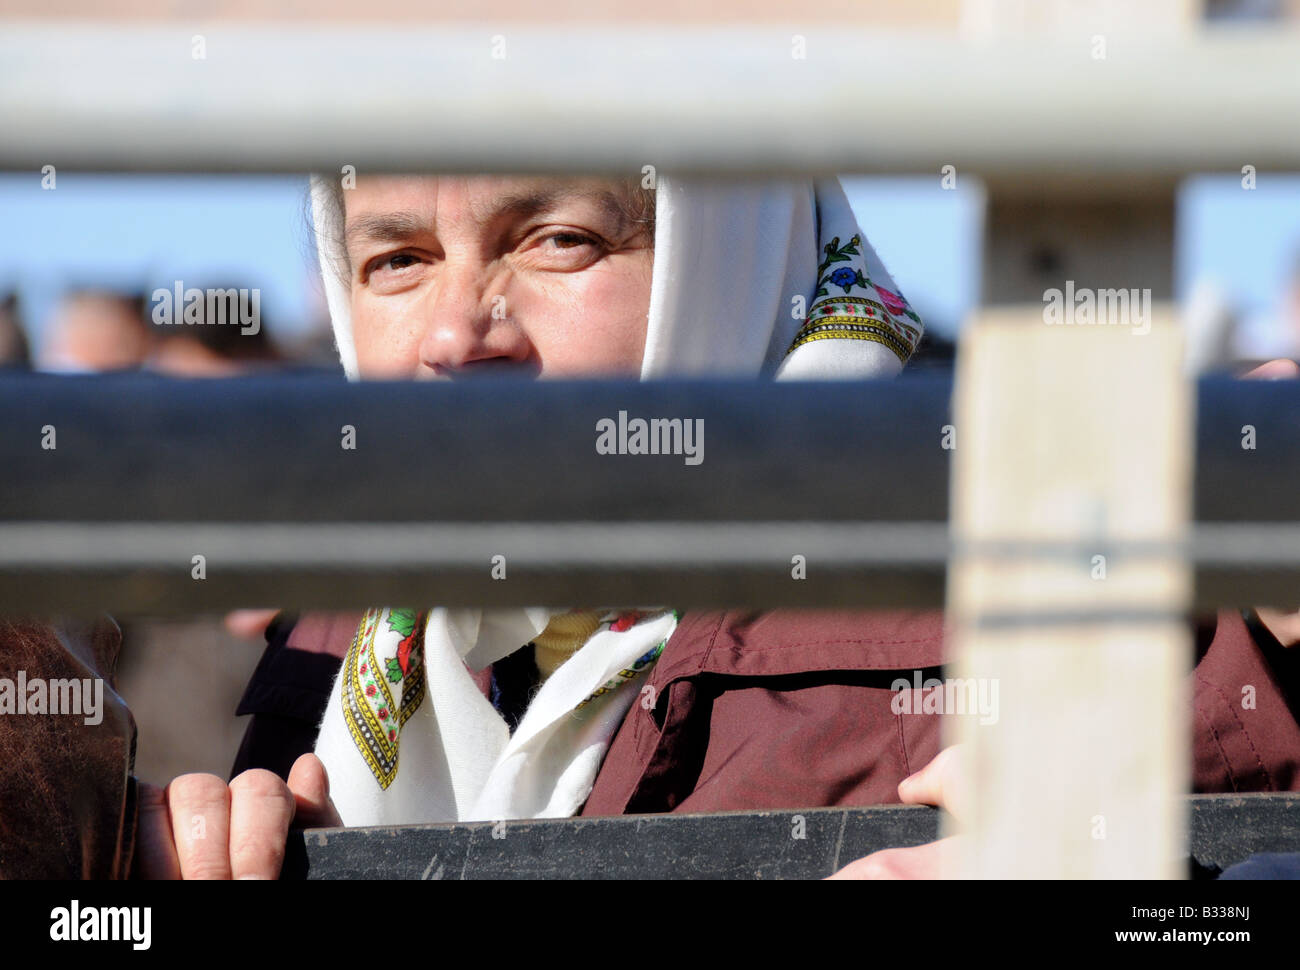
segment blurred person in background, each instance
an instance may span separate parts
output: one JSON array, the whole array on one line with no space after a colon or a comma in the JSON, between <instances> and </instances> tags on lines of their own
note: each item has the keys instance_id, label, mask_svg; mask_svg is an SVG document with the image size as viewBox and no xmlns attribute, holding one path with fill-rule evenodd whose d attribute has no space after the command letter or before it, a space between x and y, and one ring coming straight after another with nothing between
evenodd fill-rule
<instances>
[{"instance_id":1,"label":"blurred person in background","mask_svg":"<svg viewBox=\"0 0 1300 970\"><path fill-rule=\"evenodd\" d=\"M49 334L44 350L39 356L39 370L55 373L96 373L133 370L142 366L150 354L151 337L145 316L145 300L143 294L126 294L94 289L74 289L63 296L50 323Z\"/></svg>"},{"instance_id":2,"label":"blurred person in background","mask_svg":"<svg viewBox=\"0 0 1300 970\"><path fill-rule=\"evenodd\" d=\"M9 370L28 370L31 366L30 349L26 334L19 320L16 294L10 293L0 298L0 371Z\"/></svg>"},{"instance_id":3,"label":"blurred person in background","mask_svg":"<svg viewBox=\"0 0 1300 970\"><path fill-rule=\"evenodd\" d=\"M249 290L236 287L224 287L211 290L224 305L216 311L225 323L205 320L196 324L151 324L153 349L147 365L150 370L175 377L229 377L253 371L277 368L284 362L260 317L260 303L250 307L247 295ZM233 321L258 317L256 328L238 326ZM210 299L203 309L205 314L215 309Z\"/></svg>"}]
</instances>

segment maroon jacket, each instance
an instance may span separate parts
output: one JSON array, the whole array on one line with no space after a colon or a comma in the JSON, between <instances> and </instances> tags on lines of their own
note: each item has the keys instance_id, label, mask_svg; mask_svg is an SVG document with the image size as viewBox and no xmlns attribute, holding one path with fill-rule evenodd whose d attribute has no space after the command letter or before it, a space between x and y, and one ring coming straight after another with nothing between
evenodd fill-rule
<instances>
[{"instance_id":1,"label":"maroon jacket","mask_svg":"<svg viewBox=\"0 0 1300 970\"><path fill-rule=\"evenodd\" d=\"M648 709L634 703L614 739L582 814L807 807L895 802L897 782L939 752L939 716L893 713L891 683L920 669L923 679L937 674L943 651L939 613L822 613L777 611L686 614L648 678L657 702ZM129 869L134 831L134 723L111 683L121 635L109 621L75 629L36 623L0 622L0 677L105 678L103 723L90 727L75 717L0 716L0 876L122 877ZM1198 629L1192 731L1195 790L1202 792L1300 791L1300 649L1285 650L1252 616L1224 610ZM286 771L298 754L310 750L340 659L351 639L357 616L310 615L293 625L278 623L240 710L254 714L236 770L261 765ZM517 654L478 679L508 716L510 692L525 698L528 684Z\"/></svg>"},{"instance_id":2,"label":"maroon jacket","mask_svg":"<svg viewBox=\"0 0 1300 970\"><path fill-rule=\"evenodd\" d=\"M127 874L135 832L136 804L132 775L136 726L113 681L122 637L115 623L104 617L89 623L53 625L45 621L0 619L0 677L16 683L19 677L55 681L104 679L100 722L88 724L84 715L62 713L48 716L0 714L0 878L122 878Z\"/></svg>"},{"instance_id":3,"label":"maroon jacket","mask_svg":"<svg viewBox=\"0 0 1300 970\"><path fill-rule=\"evenodd\" d=\"M939 676L943 655L942 614L935 612L834 612L777 610L686 613L648 678L656 703L649 709L635 703L616 733L582 815L882 804L898 801L897 782L935 757L940 747L940 716L893 713L891 684L899 678ZM1300 791L1300 648L1285 651L1251 615L1250 626L1237 611L1225 610L1197 626L1197 661L1194 673L1193 774L1196 792ZM358 616L308 615L291 629L280 627L240 706L240 713L255 714L234 770L266 766L284 775L298 754L309 750L339 661L349 644ZM488 696L499 693L487 672L479 680ZM1254 687L1253 707L1243 706L1243 687Z\"/></svg>"}]
</instances>

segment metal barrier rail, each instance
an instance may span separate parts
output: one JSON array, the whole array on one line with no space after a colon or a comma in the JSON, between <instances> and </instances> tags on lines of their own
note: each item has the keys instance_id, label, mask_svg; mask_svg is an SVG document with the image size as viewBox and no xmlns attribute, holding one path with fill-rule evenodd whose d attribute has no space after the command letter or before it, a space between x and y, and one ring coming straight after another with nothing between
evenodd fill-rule
<instances>
[{"instance_id":1,"label":"metal barrier rail","mask_svg":"<svg viewBox=\"0 0 1300 970\"><path fill-rule=\"evenodd\" d=\"M825 877L855 859L881 849L919 845L937 838L939 811L925 807L896 805L876 807L608 817L369 828L311 830L292 834L283 878L452 879L512 878L805 879ZM1289 794L1197 795L1188 799L1191 823L1189 856L1201 870L1220 870L1260 852L1300 852L1300 795Z\"/></svg>"},{"instance_id":2,"label":"metal barrier rail","mask_svg":"<svg viewBox=\"0 0 1300 970\"><path fill-rule=\"evenodd\" d=\"M1105 57L1099 57L1096 29L980 43L949 33L823 26L676 28L545 28L515 24L387 29L302 24L177 27L0 21L0 167L38 171L42 167L141 170L337 171L347 163L362 171L605 171L639 175L646 164L674 172L814 174L847 171L939 171L944 164L975 173L1179 174L1193 171L1300 166L1300 136L1284 120L1300 116L1300 81L1294 69L1300 38L1295 31L1222 29L1164 33L1140 23L1104 28ZM863 77L889 78L887 98ZM1207 118L1231 118L1230 138Z\"/></svg>"},{"instance_id":3,"label":"metal barrier rail","mask_svg":"<svg viewBox=\"0 0 1300 970\"><path fill-rule=\"evenodd\" d=\"M23 377L0 384L0 609L179 613L265 603L346 608L401 601L487 606L571 602L577 589L589 600L709 606L940 606L952 543L947 533L949 380L913 376L881 383L774 385L748 381L417 384L359 384L314 377L178 382L146 377L86 378ZM1300 428L1300 384L1204 380L1199 385L1196 530L1179 552L1196 563L1198 607L1291 601L1300 585ZM685 454L598 454L597 421L633 417L703 421L702 462L692 465ZM1136 536L1122 545L1034 546L1034 554L1056 559L1161 555L1169 549ZM991 557L1023 550L1010 544L980 549ZM1254 429L1254 450L1241 447L1246 425ZM806 579L796 581L796 557L802 555ZM343 447L350 427L356 448Z\"/></svg>"}]
</instances>

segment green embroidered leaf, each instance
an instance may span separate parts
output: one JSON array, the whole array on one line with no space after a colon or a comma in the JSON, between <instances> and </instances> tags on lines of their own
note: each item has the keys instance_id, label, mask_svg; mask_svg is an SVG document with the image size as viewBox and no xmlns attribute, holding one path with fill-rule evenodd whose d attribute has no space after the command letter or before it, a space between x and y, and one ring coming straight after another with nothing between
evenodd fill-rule
<instances>
[{"instance_id":1,"label":"green embroidered leaf","mask_svg":"<svg viewBox=\"0 0 1300 970\"><path fill-rule=\"evenodd\" d=\"M919 324L921 321L918 315L910 309L907 309L903 312L914 321Z\"/></svg>"},{"instance_id":2,"label":"green embroidered leaf","mask_svg":"<svg viewBox=\"0 0 1300 970\"><path fill-rule=\"evenodd\" d=\"M417 611L413 609L394 609L390 611L389 623L390 629L401 634L403 638L408 637L412 634L416 623Z\"/></svg>"},{"instance_id":3,"label":"green embroidered leaf","mask_svg":"<svg viewBox=\"0 0 1300 970\"><path fill-rule=\"evenodd\" d=\"M389 658L386 662L386 671L388 679L392 683L396 683L402 680L403 675L398 658Z\"/></svg>"},{"instance_id":4,"label":"green embroidered leaf","mask_svg":"<svg viewBox=\"0 0 1300 970\"><path fill-rule=\"evenodd\" d=\"M816 293L816 297L823 297L828 295L828 290L824 287L819 287Z\"/></svg>"}]
</instances>

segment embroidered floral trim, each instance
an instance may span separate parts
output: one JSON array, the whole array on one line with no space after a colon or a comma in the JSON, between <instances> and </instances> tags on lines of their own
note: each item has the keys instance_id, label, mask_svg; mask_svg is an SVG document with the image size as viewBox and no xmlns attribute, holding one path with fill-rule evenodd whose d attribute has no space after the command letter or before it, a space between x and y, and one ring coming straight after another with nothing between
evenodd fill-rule
<instances>
[{"instance_id":1,"label":"embroidered floral trim","mask_svg":"<svg viewBox=\"0 0 1300 970\"><path fill-rule=\"evenodd\" d=\"M865 272L865 261L860 249L861 238L856 234L842 246L838 236L823 248L825 258L819 266L817 289L805 323L795 335L787 354L809 342L826 339L855 339L876 342L888 347L905 364L915 350L921 338L920 319L901 295L873 283ZM848 295L855 289L864 290L870 296ZM833 287L842 290L839 294L832 293ZM901 320L909 318L916 326Z\"/></svg>"},{"instance_id":2,"label":"embroidered floral trim","mask_svg":"<svg viewBox=\"0 0 1300 970\"><path fill-rule=\"evenodd\" d=\"M368 610L362 621L345 658L342 697L344 720L353 741L381 788L387 789L397 774L400 729L418 708L426 693L422 653L426 614L409 609ZM395 694L401 700L394 704Z\"/></svg>"},{"instance_id":3,"label":"embroidered floral trim","mask_svg":"<svg viewBox=\"0 0 1300 970\"><path fill-rule=\"evenodd\" d=\"M866 297L840 297L832 299L819 301L815 303L805 326L822 324L828 322L826 318L847 318L850 323L873 323L882 325L895 333L898 338L910 346L914 346L920 341L921 329L898 319L881 303Z\"/></svg>"},{"instance_id":4,"label":"embroidered floral trim","mask_svg":"<svg viewBox=\"0 0 1300 970\"><path fill-rule=\"evenodd\" d=\"M844 322L845 318L822 319L816 326L806 326L800 330L791 346L791 351L809 342L826 339L856 339L877 342L889 348L904 364L911 357L911 348L898 339L895 335L881 328Z\"/></svg>"},{"instance_id":5,"label":"embroidered floral trim","mask_svg":"<svg viewBox=\"0 0 1300 970\"><path fill-rule=\"evenodd\" d=\"M602 696L616 690L637 677L646 670L658 659L666 645L668 638L666 638L633 662L629 667L622 669L609 680L590 694L574 708L575 712ZM609 625L616 632L622 632L651 614L639 611L621 615ZM681 614L679 610L672 610L673 615L680 621Z\"/></svg>"}]
</instances>

